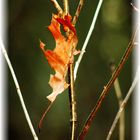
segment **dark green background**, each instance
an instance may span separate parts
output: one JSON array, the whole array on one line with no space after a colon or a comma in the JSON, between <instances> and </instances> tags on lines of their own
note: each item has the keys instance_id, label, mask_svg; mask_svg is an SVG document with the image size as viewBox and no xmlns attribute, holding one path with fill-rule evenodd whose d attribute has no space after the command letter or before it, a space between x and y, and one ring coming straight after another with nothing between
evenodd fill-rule
<instances>
[{"instance_id":1,"label":"dark green background","mask_svg":"<svg viewBox=\"0 0 140 140\"><path fill-rule=\"evenodd\" d=\"M52 49L56 46L53 38L47 27L50 23L52 13L57 13L52 3L48 0L8 0L8 29L9 51L9 55L17 76L23 95L28 111L38 136L40 140L67 140L69 137L69 107L68 90L58 96L54 104L44 120L41 133L39 134L37 129L38 123L44 111L48 104L48 100L45 97L51 93L51 89L48 83L50 74L53 73L44 55L39 47L39 39L46 43L48 48ZM80 131L86 119L97 100L104 86L108 81L111 75L109 64L110 60L114 60L117 65L126 48L131 36L132 14L132 9L130 5L131 0L105 0L100 11L94 31L88 44L86 52L80 65L75 86L77 105L78 123L77 136ZM8 81L9 79L8 106L9 110L8 119L8 136L10 140L29 140L33 139L28 126L21 107L14 83L10 74L9 73ZM92 125L86 138L86 140L104 140L108 133L109 129L118 109L118 103L115 96L113 87L110 91L98 113ZM86 0L76 26L77 34L79 41L77 49L81 49L83 44L93 17L98 1L96 0ZM125 96L131 84L131 58L129 58L119 77L121 88L123 93L123 97ZM126 106L126 140L132 140L132 116L131 99ZM70 11L73 16L74 14L79 0L70 0ZM118 140L118 126L112 136L112 140ZM62 5L62 0L57 1Z\"/></svg>"}]
</instances>

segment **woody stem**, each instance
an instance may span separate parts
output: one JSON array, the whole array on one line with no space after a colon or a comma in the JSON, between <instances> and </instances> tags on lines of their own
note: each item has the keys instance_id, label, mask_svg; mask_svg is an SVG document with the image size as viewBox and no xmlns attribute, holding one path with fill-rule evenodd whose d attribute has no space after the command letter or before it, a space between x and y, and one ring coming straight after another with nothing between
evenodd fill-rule
<instances>
[{"instance_id":1,"label":"woody stem","mask_svg":"<svg viewBox=\"0 0 140 140\"><path fill-rule=\"evenodd\" d=\"M100 97L98 99L96 104L93 108L86 121L83 127L78 139L80 140L84 140L84 139L88 132L92 122L93 122L94 119L96 115L104 100L109 91L114 83L114 82L119 75L122 69L128 58L131 53L132 50L134 46L134 43L136 39L138 32L138 28L139 30L138 26L137 28L129 43L127 48L124 54L121 59L119 64L115 70L112 76L109 80L108 82L101 93Z\"/></svg>"},{"instance_id":2,"label":"woody stem","mask_svg":"<svg viewBox=\"0 0 140 140\"><path fill-rule=\"evenodd\" d=\"M71 140L75 140L75 135L77 122L77 118L76 107L76 102L74 88L74 74L73 67L73 63L71 63L68 70L69 84L70 82L69 91L69 96L70 110L70 127L71 125L70 132L70 138Z\"/></svg>"}]
</instances>

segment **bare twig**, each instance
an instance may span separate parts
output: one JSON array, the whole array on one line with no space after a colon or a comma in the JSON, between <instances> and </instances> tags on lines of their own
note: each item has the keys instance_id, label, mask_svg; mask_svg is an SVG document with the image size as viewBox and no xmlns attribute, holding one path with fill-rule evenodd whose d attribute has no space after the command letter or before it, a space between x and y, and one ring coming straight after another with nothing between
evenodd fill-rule
<instances>
[{"instance_id":1,"label":"bare twig","mask_svg":"<svg viewBox=\"0 0 140 140\"><path fill-rule=\"evenodd\" d=\"M64 13L67 14L69 13L69 7L68 0L63 0L64 9Z\"/></svg>"},{"instance_id":2,"label":"bare twig","mask_svg":"<svg viewBox=\"0 0 140 140\"><path fill-rule=\"evenodd\" d=\"M57 10L59 14L62 14L63 12L62 8L60 6L57 1L58 0L51 0Z\"/></svg>"},{"instance_id":3,"label":"bare twig","mask_svg":"<svg viewBox=\"0 0 140 140\"><path fill-rule=\"evenodd\" d=\"M97 18L99 12L102 4L103 0L99 0L99 2L96 9L92 22L88 33L84 43L80 54L77 61L76 62L74 70L74 80L76 80L77 72L81 61L86 49L88 43L92 33L95 26L95 25Z\"/></svg>"},{"instance_id":4,"label":"bare twig","mask_svg":"<svg viewBox=\"0 0 140 140\"><path fill-rule=\"evenodd\" d=\"M73 25L75 25L80 14L81 10L83 6L84 0L80 0L75 14L73 19L73 23L72 21Z\"/></svg>"},{"instance_id":5,"label":"bare twig","mask_svg":"<svg viewBox=\"0 0 140 140\"><path fill-rule=\"evenodd\" d=\"M71 127L70 134L71 140L75 140L75 135L77 122L77 118L76 107L76 102L75 95L74 86L74 82L73 67L73 63L71 63L69 69L68 68L69 71L68 72L69 76L68 74L70 86L69 87L69 98L70 108L70 112L71 118L70 119Z\"/></svg>"},{"instance_id":6,"label":"bare twig","mask_svg":"<svg viewBox=\"0 0 140 140\"><path fill-rule=\"evenodd\" d=\"M75 94L74 87L74 76L73 63L70 63L68 69L68 77L70 86L69 87L69 96L70 112L70 138L71 140L75 140L76 136L75 137L77 123L77 119L76 104ZM69 7L68 0L63 0L64 6L64 10L65 14L69 13ZM66 33L67 37L69 35L68 30Z\"/></svg>"},{"instance_id":7,"label":"bare twig","mask_svg":"<svg viewBox=\"0 0 140 140\"><path fill-rule=\"evenodd\" d=\"M123 56L122 57L120 62L118 66L114 72L112 76L106 86L104 86L104 88L96 104L92 110L87 120L84 125L80 134L79 137L80 140L83 140L86 135L87 134L92 122L95 117L97 112L101 106L105 97L112 86L114 82L119 75L124 65L128 58L131 53L133 47L135 46L134 43L135 40L138 32L138 28L137 28L129 43L127 48Z\"/></svg>"},{"instance_id":8,"label":"bare twig","mask_svg":"<svg viewBox=\"0 0 140 140\"><path fill-rule=\"evenodd\" d=\"M119 128L119 140L125 140L125 110L123 110L121 116L120 115ZM121 89L120 86L118 78L117 77L114 83L114 87L118 102L119 106L120 107L123 100L122 95ZM115 67L116 68L114 63L110 63L112 64L110 65L112 73L115 71Z\"/></svg>"},{"instance_id":9,"label":"bare twig","mask_svg":"<svg viewBox=\"0 0 140 140\"><path fill-rule=\"evenodd\" d=\"M111 136L113 132L120 117L129 99L138 81L139 77L139 75L138 75L140 72L140 67L138 67L138 69L136 73L135 77L131 86L126 96L121 104L120 108L119 109L113 122L109 132L107 136L106 140L110 140Z\"/></svg>"},{"instance_id":10,"label":"bare twig","mask_svg":"<svg viewBox=\"0 0 140 140\"><path fill-rule=\"evenodd\" d=\"M24 102L20 88L18 82L13 68L7 53L0 37L0 44L1 50L5 58L9 68L15 84L18 96L19 96L20 102L24 112L26 120L27 120L29 127L33 136L34 140L38 140L38 138L36 134L31 121L27 110Z\"/></svg>"}]
</instances>

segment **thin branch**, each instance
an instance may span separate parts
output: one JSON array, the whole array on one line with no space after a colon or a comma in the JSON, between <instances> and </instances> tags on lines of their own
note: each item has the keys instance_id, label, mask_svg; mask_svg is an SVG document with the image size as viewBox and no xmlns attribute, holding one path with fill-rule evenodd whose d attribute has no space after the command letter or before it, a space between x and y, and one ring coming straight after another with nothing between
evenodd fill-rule
<instances>
[{"instance_id":1,"label":"thin branch","mask_svg":"<svg viewBox=\"0 0 140 140\"><path fill-rule=\"evenodd\" d=\"M88 43L92 33L95 26L95 25L97 18L98 15L102 4L103 2L103 0L99 0L99 2L96 9L92 22L88 33L84 43L80 54L77 61L76 62L74 70L74 80L76 80L77 72L81 61L86 49Z\"/></svg>"},{"instance_id":2,"label":"thin branch","mask_svg":"<svg viewBox=\"0 0 140 140\"><path fill-rule=\"evenodd\" d=\"M59 14L62 14L63 12L62 8L60 6L57 1L58 0L51 0L57 10Z\"/></svg>"},{"instance_id":3,"label":"thin branch","mask_svg":"<svg viewBox=\"0 0 140 140\"><path fill-rule=\"evenodd\" d=\"M77 123L77 119L76 104L75 92L74 87L74 76L73 63L70 63L68 69L68 77L70 86L69 87L69 96L70 112L70 140L75 140L76 136L75 137ZM64 14L68 14L69 12L69 7L68 0L63 0L64 8ZM66 33L67 37L69 35L69 31L67 31Z\"/></svg>"},{"instance_id":4,"label":"thin branch","mask_svg":"<svg viewBox=\"0 0 140 140\"><path fill-rule=\"evenodd\" d=\"M38 140L38 138L36 134L32 124L27 110L24 102L20 88L18 82L13 68L7 53L0 37L0 42L1 50L5 58L9 68L15 84L18 96L19 96L20 102L24 112L25 116L26 119L30 129L33 136L34 140Z\"/></svg>"},{"instance_id":5,"label":"thin branch","mask_svg":"<svg viewBox=\"0 0 140 140\"><path fill-rule=\"evenodd\" d=\"M72 24L73 22L73 25L75 25L79 16L84 3L84 0L80 0L75 14L73 20Z\"/></svg>"},{"instance_id":6,"label":"thin branch","mask_svg":"<svg viewBox=\"0 0 140 140\"><path fill-rule=\"evenodd\" d=\"M76 106L75 92L74 89L74 77L73 73L74 75L73 70L73 63L71 63L69 69L68 70L69 84L70 82L69 91L69 96L70 110L70 118L71 116L70 120L71 126L70 132L70 136L71 138L69 139L74 140L75 140L75 135L77 123L77 119Z\"/></svg>"},{"instance_id":7,"label":"thin branch","mask_svg":"<svg viewBox=\"0 0 140 140\"><path fill-rule=\"evenodd\" d=\"M120 115L119 128L119 140L125 140L125 110L123 110L121 116ZM114 87L116 95L118 102L120 108L123 100L122 95L122 94L119 82L118 78L117 77L114 83ZM113 74L113 72L114 72L116 67L114 63L111 63L110 67Z\"/></svg>"},{"instance_id":8,"label":"thin branch","mask_svg":"<svg viewBox=\"0 0 140 140\"><path fill-rule=\"evenodd\" d=\"M104 88L96 104L92 110L87 120L84 125L80 134L79 137L80 140L83 140L84 138L87 134L92 122L95 117L97 112L101 106L105 97L109 91L117 77L118 77L124 65L128 58L131 53L132 49L135 45L134 46L134 42L136 38L136 36L138 32L138 28L137 28L129 43L127 48L123 56L122 57L120 62L118 66L114 72L112 76L106 86L104 86Z\"/></svg>"},{"instance_id":9,"label":"thin branch","mask_svg":"<svg viewBox=\"0 0 140 140\"><path fill-rule=\"evenodd\" d=\"M119 109L113 122L109 132L107 136L106 140L110 140L111 136L113 132L120 117L129 99L137 83L139 78L140 68L139 66L138 69L136 73L135 77L131 86L126 96L121 104L120 108Z\"/></svg>"},{"instance_id":10,"label":"thin branch","mask_svg":"<svg viewBox=\"0 0 140 140\"><path fill-rule=\"evenodd\" d=\"M64 13L67 15L69 12L69 7L68 0L63 0L64 9Z\"/></svg>"}]
</instances>

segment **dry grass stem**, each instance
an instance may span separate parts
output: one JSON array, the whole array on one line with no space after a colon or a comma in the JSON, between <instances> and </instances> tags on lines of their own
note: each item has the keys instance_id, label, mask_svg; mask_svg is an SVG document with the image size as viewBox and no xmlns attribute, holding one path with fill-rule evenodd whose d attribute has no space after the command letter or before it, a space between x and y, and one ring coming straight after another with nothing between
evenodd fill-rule
<instances>
[{"instance_id":1,"label":"dry grass stem","mask_svg":"<svg viewBox=\"0 0 140 140\"><path fill-rule=\"evenodd\" d=\"M129 99L137 83L139 79L140 67L138 67L138 69L134 79L130 88L126 96L121 104L121 105L113 122L108 134L106 140L110 140L111 136L113 132L120 117Z\"/></svg>"},{"instance_id":2,"label":"dry grass stem","mask_svg":"<svg viewBox=\"0 0 140 140\"><path fill-rule=\"evenodd\" d=\"M38 138L33 127L31 120L25 105L22 95L18 82L17 78L16 77L15 73L9 58L4 46L2 42L2 40L0 40L0 45L2 53L3 54L5 58L11 73L13 79L16 87L17 93L19 97L21 105L23 109L25 116L26 119L30 129L33 136L34 140L38 140Z\"/></svg>"},{"instance_id":3,"label":"dry grass stem","mask_svg":"<svg viewBox=\"0 0 140 140\"><path fill-rule=\"evenodd\" d=\"M125 140L125 110L123 110L121 116L120 115L119 128L119 140ZM119 106L120 107L123 100L122 95L122 94L119 82L118 78L117 77L114 83L114 87L115 91ZM112 63L110 67L111 67L112 74L115 70L115 68L116 68L114 63Z\"/></svg>"}]
</instances>

